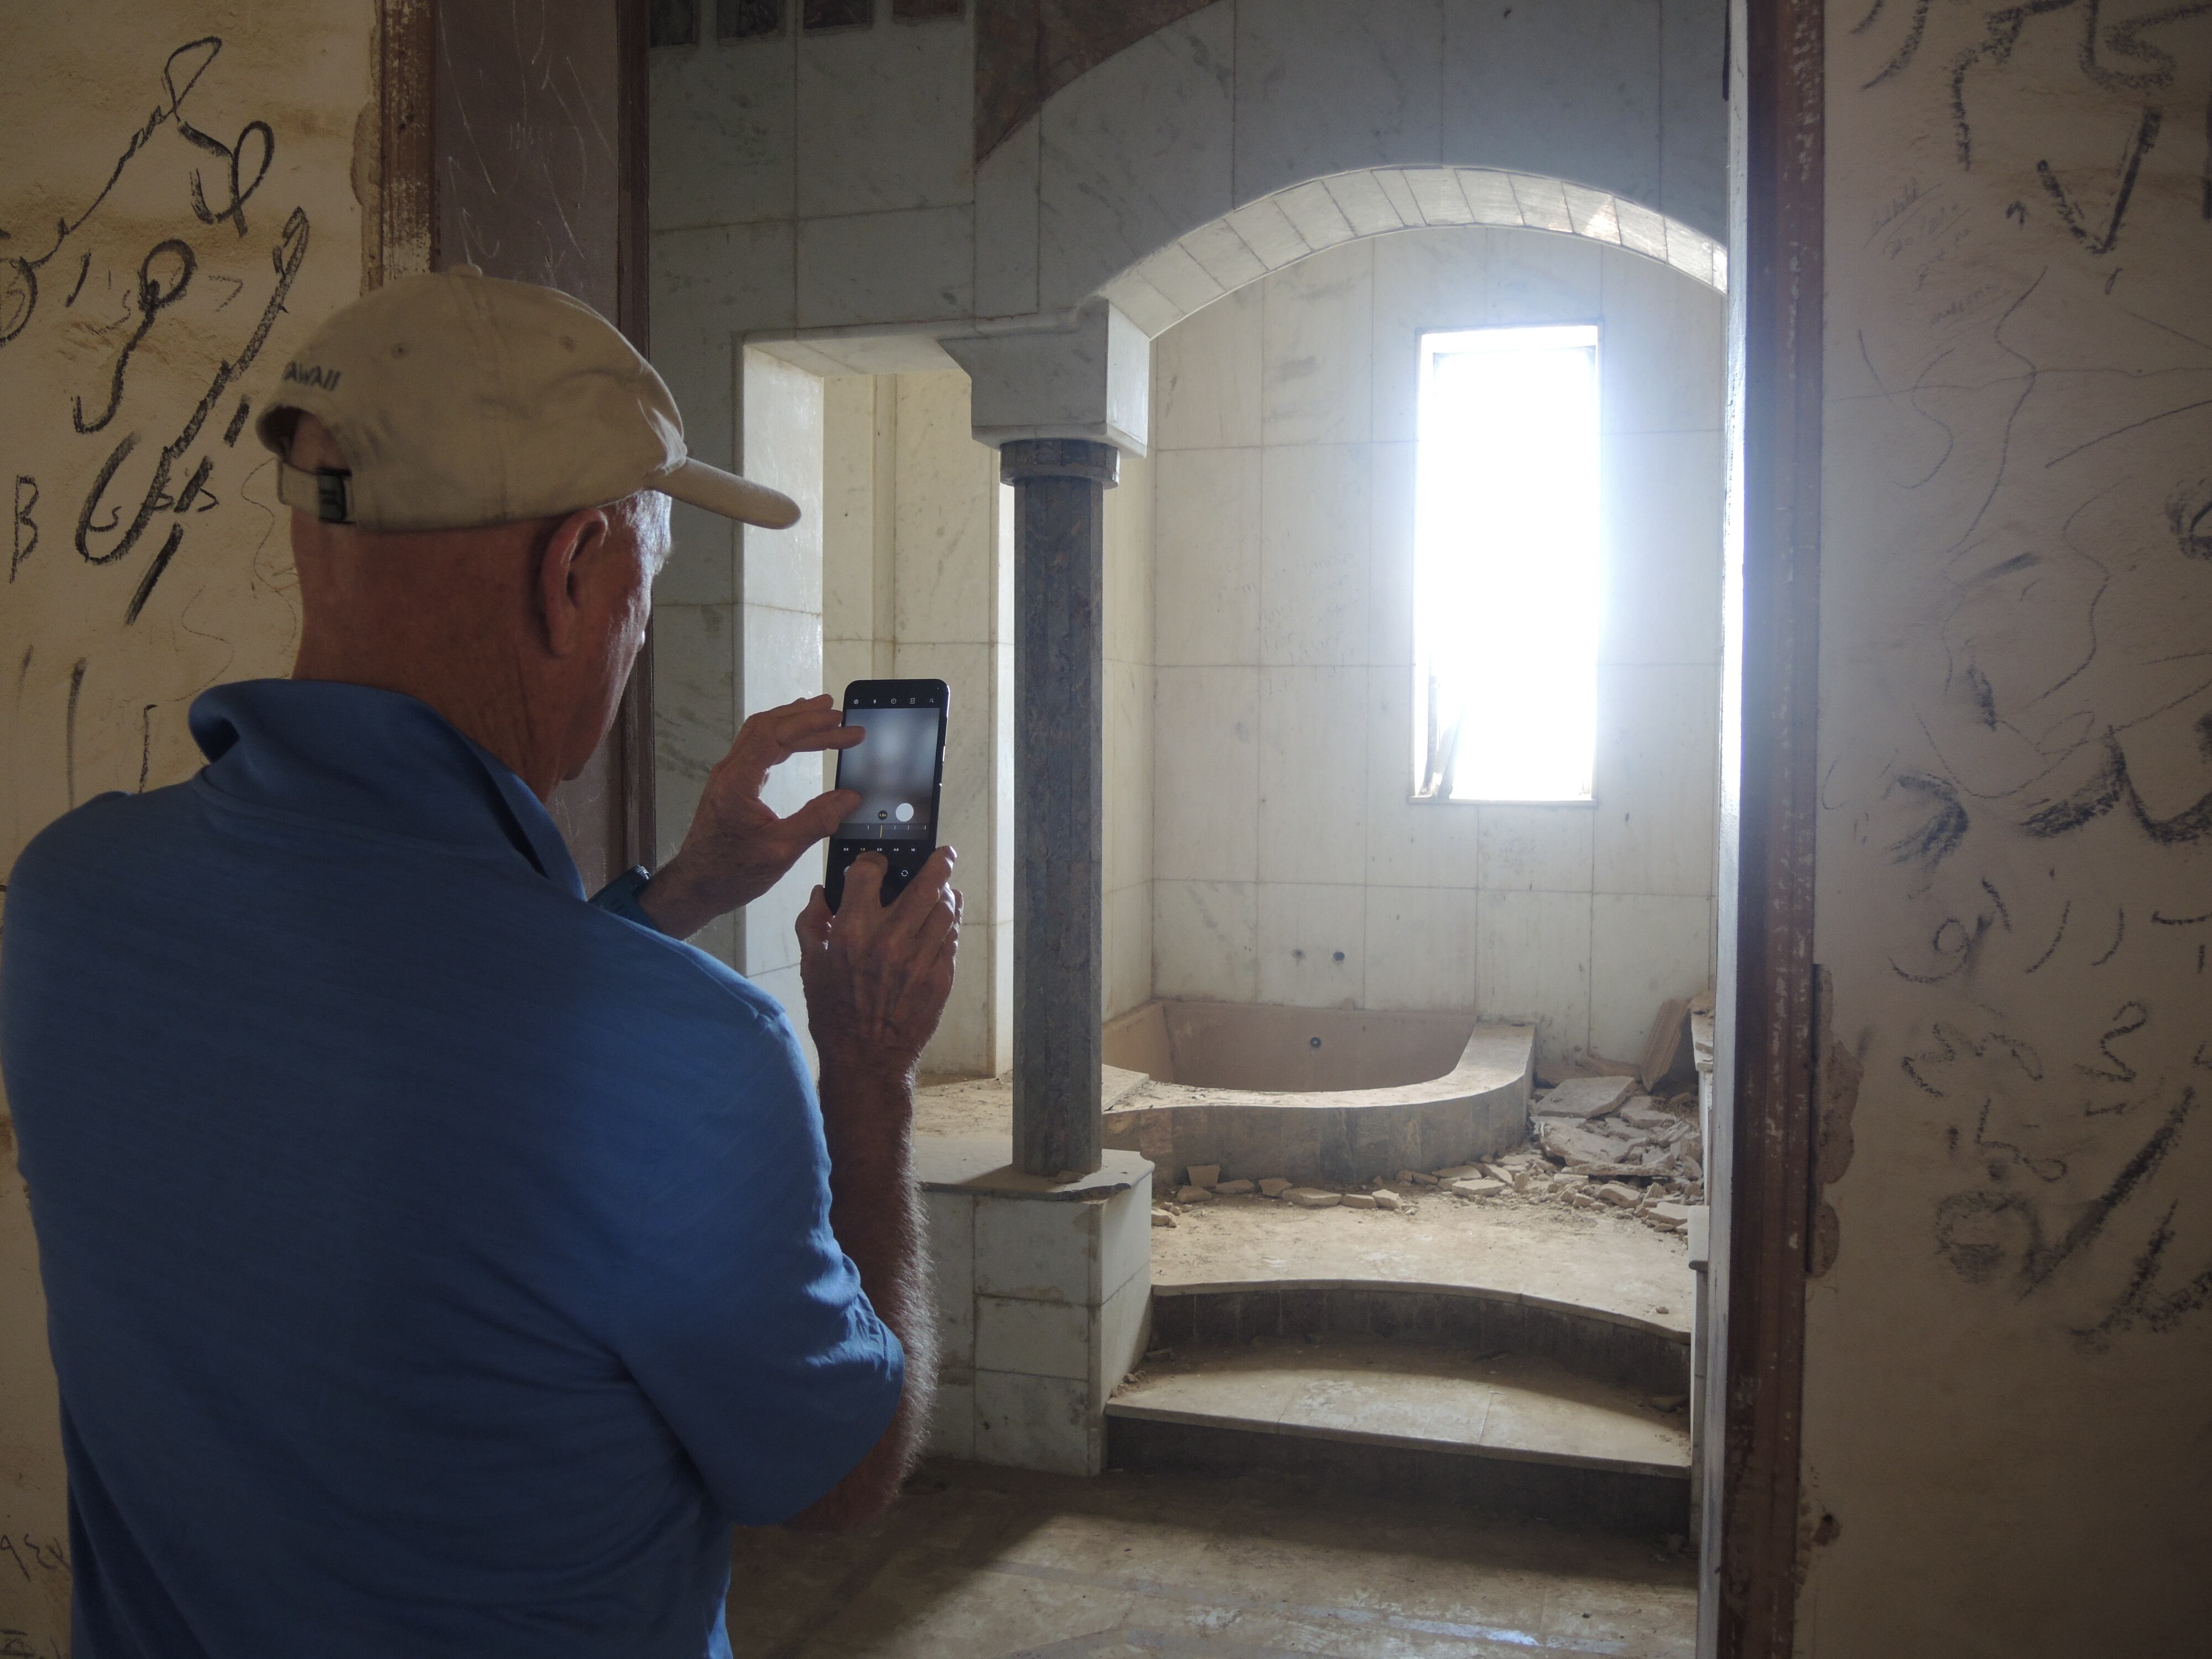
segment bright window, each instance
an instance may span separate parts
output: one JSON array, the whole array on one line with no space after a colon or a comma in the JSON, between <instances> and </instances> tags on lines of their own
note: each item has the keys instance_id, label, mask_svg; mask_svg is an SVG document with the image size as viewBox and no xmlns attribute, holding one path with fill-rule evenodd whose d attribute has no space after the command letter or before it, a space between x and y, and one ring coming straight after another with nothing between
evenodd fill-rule
<instances>
[{"instance_id":1,"label":"bright window","mask_svg":"<svg viewBox=\"0 0 2212 1659\"><path fill-rule=\"evenodd\" d=\"M1597 326L1574 325L1434 331L1421 336L1415 564L1414 793L1452 800L1573 801L1591 799L1595 719L1595 656L1599 610Z\"/></svg>"}]
</instances>

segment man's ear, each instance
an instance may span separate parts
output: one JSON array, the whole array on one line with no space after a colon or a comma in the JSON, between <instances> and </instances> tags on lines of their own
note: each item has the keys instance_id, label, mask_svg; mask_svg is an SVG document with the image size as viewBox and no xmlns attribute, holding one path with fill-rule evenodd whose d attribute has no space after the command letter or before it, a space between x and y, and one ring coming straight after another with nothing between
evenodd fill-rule
<instances>
[{"instance_id":1,"label":"man's ear","mask_svg":"<svg viewBox=\"0 0 2212 1659\"><path fill-rule=\"evenodd\" d=\"M601 574L597 568L611 550L611 525L608 514L599 507L575 511L559 521L547 537L537 565L538 599L544 638L552 656L563 659L592 642L599 630L590 613L595 578Z\"/></svg>"}]
</instances>

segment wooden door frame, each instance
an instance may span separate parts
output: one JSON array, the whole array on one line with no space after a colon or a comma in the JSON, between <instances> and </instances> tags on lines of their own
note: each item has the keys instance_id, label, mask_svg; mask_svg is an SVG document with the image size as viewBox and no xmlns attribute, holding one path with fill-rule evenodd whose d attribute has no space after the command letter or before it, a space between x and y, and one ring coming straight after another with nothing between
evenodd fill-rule
<instances>
[{"instance_id":1,"label":"wooden door frame","mask_svg":"<svg viewBox=\"0 0 2212 1659\"><path fill-rule=\"evenodd\" d=\"M1787 1659L1792 1651L1801 1546L1798 1511L1816 1073L1814 909L1824 263L1823 13L1821 0L1730 0L1732 164L1733 317L1734 431L1741 443L1733 513L1741 543L1741 707L1730 1099L1727 1109L1727 1224L1717 1478L1700 1647L1715 1659Z\"/></svg>"},{"instance_id":2,"label":"wooden door frame","mask_svg":"<svg viewBox=\"0 0 2212 1659\"><path fill-rule=\"evenodd\" d=\"M374 163L366 168L362 289L375 288L389 278L439 268L435 125L438 0L380 0L376 21ZM615 11L618 58L618 151L621 160L616 259L617 325L641 352L649 350L649 0L607 0ZM623 864L652 866L657 861L652 635L650 627L609 733L612 793L609 842Z\"/></svg>"}]
</instances>

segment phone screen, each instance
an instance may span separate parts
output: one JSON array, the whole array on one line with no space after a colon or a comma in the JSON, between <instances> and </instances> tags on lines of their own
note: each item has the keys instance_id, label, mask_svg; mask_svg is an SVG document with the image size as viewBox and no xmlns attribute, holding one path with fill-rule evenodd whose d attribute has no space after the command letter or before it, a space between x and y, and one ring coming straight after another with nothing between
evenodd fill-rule
<instances>
[{"instance_id":1,"label":"phone screen","mask_svg":"<svg viewBox=\"0 0 2212 1659\"><path fill-rule=\"evenodd\" d=\"M837 828L837 838L844 841L934 843L938 758L945 711L941 708L847 708L844 723L865 728L868 735L861 744L840 752L836 787L858 792L861 805Z\"/></svg>"}]
</instances>

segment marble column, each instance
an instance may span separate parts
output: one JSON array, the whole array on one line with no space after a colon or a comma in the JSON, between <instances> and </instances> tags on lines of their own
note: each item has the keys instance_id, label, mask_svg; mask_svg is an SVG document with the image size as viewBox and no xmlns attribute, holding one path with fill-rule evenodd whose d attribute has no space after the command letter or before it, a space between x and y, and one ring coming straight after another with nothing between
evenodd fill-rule
<instances>
[{"instance_id":1,"label":"marble column","mask_svg":"<svg viewBox=\"0 0 2212 1659\"><path fill-rule=\"evenodd\" d=\"M1088 1174L1101 1168L1101 1073L1103 984L1103 493L1117 481L1119 452L1113 444L1086 439L1044 438L1009 441L1001 445L1001 478L1015 489L1015 787L1013 991L1013 1146L1016 1167L1030 1175Z\"/></svg>"}]
</instances>

